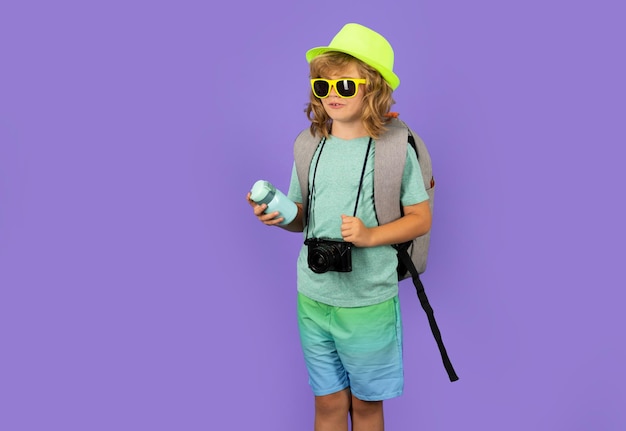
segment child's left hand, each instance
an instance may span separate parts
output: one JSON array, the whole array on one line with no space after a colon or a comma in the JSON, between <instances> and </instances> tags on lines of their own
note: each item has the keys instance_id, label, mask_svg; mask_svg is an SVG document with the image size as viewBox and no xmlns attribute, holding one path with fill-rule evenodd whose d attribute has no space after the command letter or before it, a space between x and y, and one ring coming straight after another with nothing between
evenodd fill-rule
<instances>
[{"instance_id":1,"label":"child's left hand","mask_svg":"<svg viewBox=\"0 0 626 431\"><path fill-rule=\"evenodd\" d=\"M359 218L345 215L342 215L341 233L344 240L350 242L359 247L366 247L370 245L371 237L371 230L365 226Z\"/></svg>"}]
</instances>

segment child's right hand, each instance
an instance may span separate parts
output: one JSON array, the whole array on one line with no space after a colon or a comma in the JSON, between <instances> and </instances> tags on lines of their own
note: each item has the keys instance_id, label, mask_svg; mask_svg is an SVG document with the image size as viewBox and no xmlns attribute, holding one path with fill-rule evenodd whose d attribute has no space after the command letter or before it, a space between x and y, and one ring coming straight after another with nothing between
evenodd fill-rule
<instances>
[{"instance_id":1,"label":"child's right hand","mask_svg":"<svg viewBox=\"0 0 626 431\"><path fill-rule=\"evenodd\" d=\"M277 225L282 222L284 218L279 216L279 212L277 211L271 213L265 214L264 212L267 208L267 204L262 204L260 205L250 199L251 195L249 191L246 198L249 204L252 206L254 214L257 218L260 221L266 225L271 226Z\"/></svg>"}]
</instances>

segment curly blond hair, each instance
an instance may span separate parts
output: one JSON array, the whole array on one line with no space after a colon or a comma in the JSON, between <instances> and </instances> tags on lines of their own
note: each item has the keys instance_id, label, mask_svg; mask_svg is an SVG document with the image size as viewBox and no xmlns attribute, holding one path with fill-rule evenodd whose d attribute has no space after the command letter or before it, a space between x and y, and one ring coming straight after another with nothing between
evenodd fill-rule
<instances>
[{"instance_id":1,"label":"curly blond hair","mask_svg":"<svg viewBox=\"0 0 626 431\"><path fill-rule=\"evenodd\" d=\"M379 72L359 59L344 53L331 51L319 55L310 62L310 75L311 79L329 76L332 72L346 68L351 63L355 64L360 74L359 78L367 79L367 84L361 86L359 90L364 92L361 116L363 124L370 137L377 139L385 130L385 125L390 119L386 116L395 102L392 96L393 91L389 84L385 81ZM314 136L320 135L328 138L331 128L332 120L327 114L320 99L315 96L311 89L310 100L305 110L307 117L311 122L310 130Z\"/></svg>"}]
</instances>

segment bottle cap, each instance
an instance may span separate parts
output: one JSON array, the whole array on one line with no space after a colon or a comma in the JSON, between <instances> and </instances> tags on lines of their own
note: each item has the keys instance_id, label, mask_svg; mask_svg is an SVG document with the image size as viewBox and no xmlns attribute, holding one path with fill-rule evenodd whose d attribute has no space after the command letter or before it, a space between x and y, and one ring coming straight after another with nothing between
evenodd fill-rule
<instances>
[{"instance_id":1,"label":"bottle cap","mask_svg":"<svg viewBox=\"0 0 626 431\"><path fill-rule=\"evenodd\" d=\"M250 199L258 204L269 204L272 200L276 193L276 189L272 184L267 181L263 180L258 180L253 186L250 192L251 194Z\"/></svg>"}]
</instances>

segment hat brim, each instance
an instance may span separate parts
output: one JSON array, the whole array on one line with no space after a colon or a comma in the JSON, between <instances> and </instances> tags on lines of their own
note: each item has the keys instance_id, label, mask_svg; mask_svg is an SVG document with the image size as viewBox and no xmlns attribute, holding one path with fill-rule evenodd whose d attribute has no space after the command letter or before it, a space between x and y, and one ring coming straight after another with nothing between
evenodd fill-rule
<instances>
[{"instance_id":1,"label":"hat brim","mask_svg":"<svg viewBox=\"0 0 626 431\"><path fill-rule=\"evenodd\" d=\"M399 77L392 71L373 60L361 54L339 48L325 47L316 47L307 51L306 58L309 63L315 58L320 55L327 52L341 52L352 56L362 61L377 70L394 91L399 86L400 82Z\"/></svg>"}]
</instances>

